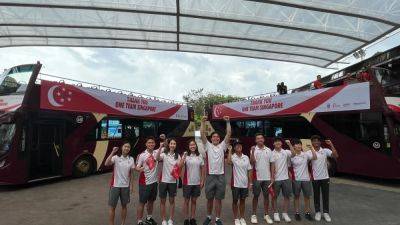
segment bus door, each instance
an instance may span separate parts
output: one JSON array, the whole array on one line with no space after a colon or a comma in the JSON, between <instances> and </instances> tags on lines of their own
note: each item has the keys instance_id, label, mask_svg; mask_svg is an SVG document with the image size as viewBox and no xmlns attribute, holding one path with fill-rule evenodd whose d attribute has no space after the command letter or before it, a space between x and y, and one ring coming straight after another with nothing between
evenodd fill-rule
<instances>
[{"instance_id":1,"label":"bus door","mask_svg":"<svg viewBox=\"0 0 400 225\"><path fill-rule=\"evenodd\" d=\"M30 154L30 170L31 174L30 178L35 179L58 176L62 174L63 145L63 139L65 130L65 126L64 122L60 121L39 121L34 123L31 130L32 144Z\"/></svg>"}]
</instances>

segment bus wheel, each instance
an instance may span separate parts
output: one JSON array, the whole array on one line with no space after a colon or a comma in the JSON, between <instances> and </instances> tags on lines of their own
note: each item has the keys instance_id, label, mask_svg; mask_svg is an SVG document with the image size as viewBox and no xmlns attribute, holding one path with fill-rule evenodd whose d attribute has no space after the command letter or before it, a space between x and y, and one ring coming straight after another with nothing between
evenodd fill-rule
<instances>
[{"instance_id":1,"label":"bus wheel","mask_svg":"<svg viewBox=\"0 0 400 225\"><path fill-rule=\"evenodd\" d=\"M328 158L327 161L328 172L330 177L332 177L336 175L337 171L337 165L335 160L330 158Z\"/></svg>"},{"instance_id":2,"label":"bus wheel","mask_svg":"<svg viewBox=\"0 0 400 225\"><path fill-rule=\"evenodd\" d=\"M90 175L94 170L94 165L93 161L90 156L82 156L75 161L73 168L73 175L76 177L84 177Z\"/></svg>"}]
</instances>

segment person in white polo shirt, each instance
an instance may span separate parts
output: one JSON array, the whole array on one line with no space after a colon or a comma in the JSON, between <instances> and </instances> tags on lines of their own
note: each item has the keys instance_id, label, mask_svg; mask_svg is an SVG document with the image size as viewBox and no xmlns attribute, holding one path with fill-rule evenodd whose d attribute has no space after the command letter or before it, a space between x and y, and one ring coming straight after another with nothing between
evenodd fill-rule
<instances>
[{"instance_id":1,"label":"person in white polo shirt","mask_svg":"<svg viewBox=\"0 0 400 225\"><path fill-rule=\"evenodd\" d=\"M215 200L215 217L216 215L215 224L217 225L221 225L223 224L220 218L221 214L222 205L222 201L225 197L226 182L224 172L224 154L227 150L227 146L229 143L231 135L231 127L228 115L223 117L226 122L226 135L223 141L221 143L220 135L216 132L211 133L211 142L208 141L206 136L205 129L205 123L208 117L204 116L201 121L201 125L200 129L201 137L204 147L206 154L206 165L207 175L205 185L205 192L207 200L207 216L203 224L204 225L209 225L211 222L212 212Z\"/></svg>"},{"instance_id":2,"label":"person in white polo shirt","mask_svg":"<svg viewBox=\"0 0 400 225\"><path fill-rule=\"evenodd\" d=\"M311 162L312 167L313 177L314 205L316 214L315 215L315 220L320 221L321 217L320 196L322 191L323 211L323 217L327 222L331 222L331 218L329 214L329 184L330 182L327 164L328 157L332 157L336 159L339 157L338 153L333 144L329 139L325 141L330 149L321 147L321 137L317 135L313 135L310 139L311 139L312 145L316 152L317 158Z\"/></svg>"},{"instance_id":3,"label":"person in white polo shirt","mask_svg":"<svg viewBox=\"0 0 400 225\"><path fill-rule=\"evenodd\" d=\"M201 190L204 186L205 174L205 169L203 157L200 155L196 141L194 139L189 140L188 149L184 154L182 158L182 163L184 164L183 187L183 192L184 202L183 213L186 218L184 221L184 225L197 225L196 219L195 219L197 199L201 195ZM191 202L190 207L190 214L189 211L189 202Z\"/></svg>"},{"instance_id":4,"label":"person in white polo shirt","mask_svg":"<svg viewBox=\"0 0 400 225\"><path fill-rule=\"evenodd\" d=\"M158 151L156 157L157 161L162 161L163 163L161 176L159 186L160 208L161 213L162 225L173 225L174 214L175 210L175 198L177 190L177 180L179 179L181 164L181 157L176 151L177 146L177 142L174 138L170 138L166 143L164 148L160 151ZM166 218L166 201L167 195L169 196L170 212L170 217L167 223Z\"/></svg>"},{"instance_id":5,"label":"person in white polo shirt","mask_svg":"<svg viewBox=\"0 0 400 225\"><path fill-rule=\"evenodd\" d=\"M113 165L112 179L110 183L109 198L109 203L110 208L109 213L109 224L114 225L115 215L115 210L119 199L121 203L121 224L125 225L126 218L127 214L127 205L130 201L130 189L133 193L133 171L135 167L135 162L133 158L129 154L131 147L130 142L123 142L121 149L123 150L121 156L115 155L119 149L118 147L114 147L111 153L107 158L105 162L105 166L109 166Z\"/></svg>"},{"instance_id":6,"label":"person in white polo shirt","mask_svg":"<svg viewBox=\"0 0 400 225\"><path fill-rule=\"evenodd\" d=\"M290 161L290 157L295 154L289 150L282 149L282 142L281 138L274 138L274 148L272 158L272 162L274 163L273 170L273 176L272 180L274 181L274 187L275 195L273 201L274 219L276 222L280 222L280 218L277 207L277 199L281 189L283 196L283 209L282 216L285 222L292 222L288 214L289 203L292 190L291 183L288 173L288 169Z\"/></svg>"},{"instance_id":7,"label":"person in white polo shirt","mask_svg":"<svg viewBox=\"0 0 400 225\"><path fill-rule=\"evenodd\" d=\"M253 166L253 193L252 210L251 223L255 224L259 223L256 215L258 204L258 199L262 190L264 201L264 218L268 224L274 223L269 215L269 195L268 188L271 183L271 175L272 155L272 151L264 144L265 140L263 134L259 133L255 135L255 139L256 145L251 148L250 153L250 160Z\"/></svg>"},{"instance_id":8,"label":"person in white polo shirt","mask_svg":"<svg viewBox=\"0 0 400 225\"><path fill-rule=\"evenodd\" d=\"M310 179L310 175L308 169L308 165L311 160L315 160L317 156L313 148L308 151L303 151L302 146L302 142L298 139L293 139L292 143L288 140L285 141L292 151L294 150L295 154L291 158L291 163L293 170L292 184L293 188L294 197L295 215L295 219L298 221L302 220L299 212L300 192L302 192L304 197L305 217L307 220L312 221L310 202L310 199L312 191L312 185Z\"/></svg>"},{"instance_id":9,"label":"person in white polo shirt","mask_svg":"<svg viewBox=\"0 0 400 225\"><path fill-rule=\"evenodd\" d=\"M160 143L160 147L158 150L154 150L155 146L155 137L147 137L145 142L146 150L140 154L137 158L137 163L136 170L140 172L139 179L139 203L137 209L137 221L138 225L157 225L157 224L152 217L154 202L157 197L158 182L157 181L157 170L158 162L156 158L158 151L160 151L163 146L163 142ZM144 207L147 203L147 212L148 214L144 222L143 219Z\"/></svg>"},{"instance_id":10,"label":"person in white polo shirt","mask_svg":"<svg viewBox=\"0 0 400 225\"><path fill-rule=\"evenodd\" d=\"M230 145L228 148L229 150L227 159L227 163L232 166L232 177L231 181L232 199L232 206L234 218L234 225L246 225L246 222L244 218L245 210L245 200L248 196L249 190L253 184L252 181L252 168L249 157L243 154L242 151L243 147L241 141L234 142L234 148L235 152L232 156L232 148ZM239 206L239 211L238 208L238 201L240 201Z\"/></svg>"}]
</instances>

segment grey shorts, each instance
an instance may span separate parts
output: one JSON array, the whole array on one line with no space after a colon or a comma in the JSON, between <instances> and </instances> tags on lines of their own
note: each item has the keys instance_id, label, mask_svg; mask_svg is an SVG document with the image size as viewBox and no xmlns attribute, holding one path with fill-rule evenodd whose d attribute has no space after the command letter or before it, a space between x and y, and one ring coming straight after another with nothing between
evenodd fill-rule
<instances>
[{"instance_id":1,"label":"grey shorts","mask_svg":"<svg viewBox=\"0 0 400 225\"><path fill-rule=\"evenodd\" d=\"M111 187L109 191L109 198L108 205L114 208L117 206L118 200L120 200L122 206L126 206L130 201L130 188L128 187Z\"/></svg>"},{"instance_id":2,"label":"grey shorts","mask_svg":"<svg viewBox=\"0 0 400 225\"><path fill-rule=\"evenodd\" d=\"M294 196L298 197L299 196L301 191L303 192L304 197L308 197L309 198L311 197L312 189L311 181L293 181L292 184Z\"/></svg>"},{"instance_id":3,"label":"grey shorts","mask_svg":"<svg viewBox=\"0 0 400 225\"><path fill-rule=\"evenodd\" d=\"M170 197L175 197L177 192L177 184L175 183L167 183L161 182L159 185L159 197L164 199L165 197L166 199L167 195Z\"/></svg>"},{"instance_id":4,"label":"grey shorts","mask_svg":"<svg viewBox=\"0 0 400 225\"><path fill-rule=\"evenodd\" d=\"M223 174L221 175L207 175L206 180L205 186L205 190L206 198L209 200L213 199L222 200L225 198L225 194L226 184L225 175Z\"/></svg>"},{"instance_id":5,"label":"grey shorts","mask_svg":"<svg viewBox=\"0 0 400 225\"><path fill-rule=\"evenodd\" d=\"M291 184L292 182L288 179L285 180L277 181L274 182L274 186L275 196L278 197L280 193L281 189L282 190L283 196L287 198L289 198L291 195L292 189Z\"/></svg>"},{"instance_id":6,"label":"grey shorts","mask_svg":"<svg viewBox=\"0 0 400 225\"><path fill-rule=\"evenodd\" d=\"M200 196L201 192L200 185L183 185L183 197L187 199L192 198L196 198Z\"/></svg>"},{"instance_id":7,"label":"grey shorts","mask_svg":"<svg viewBox=\"0 0 400 225\"><path fill-rule=\"evenodd\" d=\"M157 197L157 194L158 184L156 181L155 183L147 185L139 185L139 202L143 204L145 204L150 201L155 201Z\"/></svg>"},{"instance_id":8,"label":"grey shorts","mask_svg":"<svg viewBox=\"0 0 400 225\"><path fill-rule=\"evenodd\" d=\"M263 195L265 198L268 197L268 186L270 185L270 181L262 181L254 180L253 183L253 195L258 198L261 193L262 190Z\"/></svg>"},{"instance_id":9,"label":"grey shorts","mask_svg":"<svg viewBox=\"0 0 400 225\"><path fill-rule=\"evenodd\" d=\"M244 199L248 197L249 192L248 188L241 188L233 187L231 188L232 192L232 199L234 202L239 200L240 199Z\"/></svg>"}]
</instances>

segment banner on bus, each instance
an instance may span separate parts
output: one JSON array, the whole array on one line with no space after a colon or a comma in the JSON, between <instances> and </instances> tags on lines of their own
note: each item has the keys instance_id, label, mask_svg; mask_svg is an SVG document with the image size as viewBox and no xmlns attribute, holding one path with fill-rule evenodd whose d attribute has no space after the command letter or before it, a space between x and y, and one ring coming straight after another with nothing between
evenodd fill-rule
<instances>
[{"instance_id":1,"label":"banner on bus","mask_svg":"<svg viewBox=\"0 0 400 225\"><path fill-rule=\"evenodd\" d=\"M5 112L11 112L17 110L21 105L23 101L24 95L9 95L7 96L0 96L0 111Z\"/></svg>"},{"instance_id":2,"label":"banner on bus","mask_svg":"<svg viewBox=\"0 0 400 225\"><path fill-rule=\"evenodd\" d=\"M95 89L71 85L57 82L45 81L41 81L41 96L40 107L44 109L70 111L103 113L114 115L129 115L133 116L166 119L188 120L188 110L187 106L168 102L164 102L157 100L111 92Z\"/></svg>"},{"instance_id":3,"label":"banner on bus","mask_svg":"<svg viewBox=\"0 0 400 225\"><path fill-rule=\"evenodd\" d=\"M213 106L213 119L220 119L224 116L229 116L232 118L240 118L275 115L285 115L298 114L312 112L333 112L338 111L361 110L370 109L370 88L368 82L364 82L355 84L319 89L283 95L253 99L217 105Z\"/></svg>"}]
</instances>

